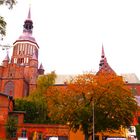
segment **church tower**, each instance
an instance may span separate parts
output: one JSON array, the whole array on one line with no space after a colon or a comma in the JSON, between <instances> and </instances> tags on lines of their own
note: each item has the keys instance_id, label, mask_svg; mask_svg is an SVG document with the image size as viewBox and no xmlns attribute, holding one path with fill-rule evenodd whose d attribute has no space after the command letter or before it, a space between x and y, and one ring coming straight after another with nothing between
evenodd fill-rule
<instances>
[{"instance_id":1,"label":"church tower","mask_svg":"<svg viewBox=\"0 0 140 140\"><path fill-rule=\"evenodd\" d=\"M31 13L29 8L28 16L24 23L23 28L23 32L21 36L14 42L13 47L12 63L20 65L24 65L28 66L30 65L30 61L34 55L38 60L38 51L39 47L35 39L32 35L33 27L33 21L31 19Z\"/></svg>"},{"instance_id":2,"label":"church tower","mask_svg":"<svg viewBox=\"0 0 140 140\"><path fill-rule=\"evenodd\" d=\"M8 53L3 61L3 62L2 66L0 66L0 92L4 93L5 94L13 96L15 98L21 98L27 96L28 96L29 93L35 89L37 85L36 81L40 72L40 67L38 70L38 53L39 47L35 39L32 35L33 29L33 22L31 18L31 10L29 7L28 15L25 21L24 22L23 28L23 32L21 36L13 43L13 51L12 56L10 61L10 59Z\"/></svg>"},{"instance_id":3,"label":"church tower","mask_svg":"<svg viewBox=\"0 0 140 140\"><path fill-rule=\"evenodd\" d=\"M102 72L106 72L110 74L117 74L115 72L110 66L107 61L107 59L104 52L104 48L102 44L102 48L101 59L99 65L99 71L96 73L98 74Z\"/></svg>"}]
</instances>

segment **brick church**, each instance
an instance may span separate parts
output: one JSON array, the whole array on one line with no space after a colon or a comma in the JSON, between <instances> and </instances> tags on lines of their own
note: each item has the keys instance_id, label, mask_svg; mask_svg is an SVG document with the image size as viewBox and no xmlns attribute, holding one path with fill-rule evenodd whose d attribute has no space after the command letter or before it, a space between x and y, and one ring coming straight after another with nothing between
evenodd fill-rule
<instances>
[{"instance_id":1,"label":"brick church","mask_svg":"<svg viewBox=\"0 0 140 140\"><path fill-rule=\"evenodd\" d=\"M13 53L11 59L10 59L8 53L6 56L4 60L3 61L2 66L0 66L0 91L5 94L13 96L15 98L21 98L28 95L30 91L31 91L36 88L36 80L39 74L44 74L44 70L42 64L39 67L38 64L38 55L39 47L35 39L32 35L33 29L33 20L32 22L31 17L30 8L28 14L26 21L25 19L23 27L23 32L21 36L13 43Z\"/></svg>"},{"instance_id":2,"label":"brick church","mask_svg":"<svg viewBox=\"0 0 140 140\"><path fill-rule=\"evenodd\" d=\"M10 59L8 54L7 54L0 67L0 138L5 138L6 134L6 130L2 127L5 126L6 121L9 114L16 114L16 115L20 121L19 122L19 129L18 136L22 136L22 134L26 134L25 137L30 137L33 133L35 131L39 131L40 136L44 136L43 135L47 136L47 140L49 139L49 136L54 136L59 135L61 140L71 140L78 139L82 140L84 139L82 134L74 134L71 132L69 132L69 128L67 126L49 125L45 125L25 124L23 121L23 114L20 112L14 112L13 109L13 99L17 98L21 98L29 95L30 92L35 89L37 85L36 81L39 75L43 75L44 73L44 69L42 64L41 63L39 67L38 53L39 51L39 46L36 41L34 37L32 36L33 28L33 22L31 18L31 13L30 8L28 14L28 15L26 20L24 22L22 35L13 43L13 52L11 57ZM127 84L134 93L138 99L139 101L140 99L140 82L134 74L130 74L128 77L128 75L124 75L124 80L127 81ZM109 65L105 56L104 49L102 46L102 50L101 59L99 65L99 72L104 70L109 72L110 73L115 73L114 71ZM55 85L64 85L65 81L66 80L70 78L72 76L64 75L58 75ZM31 130L30 128L35 128ZM42 140L43 138L38 139ZM137 123L137 119L135 122Z\"/></svg>"}]
</instances>

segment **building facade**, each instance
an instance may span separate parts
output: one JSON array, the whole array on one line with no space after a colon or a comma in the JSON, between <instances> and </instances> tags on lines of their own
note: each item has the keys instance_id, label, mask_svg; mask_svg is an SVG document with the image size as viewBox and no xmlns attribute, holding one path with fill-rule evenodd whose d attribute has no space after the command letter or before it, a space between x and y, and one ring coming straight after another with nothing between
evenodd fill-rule
<instances>
[{"instance_id":1,"label":"building facade","mask_svg":"<svg viewBox=\"0 0 140 140\"><path fill-rule=\"evenodd\" d=\"M21 36L13 43L13 51L12 56L10 59L8 54L7 54L0 67L0 92L4 93L4 94L12 96L15 98L21 98L29 95L29 91L30 92L36 88L36 80L39 74L44 74L44 70L42 64L39 66L38 67L39 63L38 58L39 47L35 39L32 35L33 29L33 22L31 19L31 15L30 8L28 14L26 21L25 19L23 27L23 32Z\"/></svg>"}]
</instances>

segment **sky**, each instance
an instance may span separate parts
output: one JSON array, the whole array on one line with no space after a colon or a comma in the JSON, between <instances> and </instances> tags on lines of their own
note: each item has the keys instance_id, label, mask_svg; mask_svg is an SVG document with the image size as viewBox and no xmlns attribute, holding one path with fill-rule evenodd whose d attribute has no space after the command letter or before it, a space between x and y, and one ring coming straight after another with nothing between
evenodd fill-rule
<instances>
[{"instance_id":1,"label":"sky","mask_svg":"<svg viewBox=\"0 0 140 140\"><path fill-rule=\"evenodd\" d=\"M46 73L54 71L58 74L78 74L91 71L93 72L97 72L99 68L99 63L101 56L102 44L103 44L106 57L109 64L112 68L118 75L126 73L135 73L140 80L140 23L140 0L38 0L40 1L34 0L31 1L27 0L19 0L15 7L11 10L5 7L1 6L0 11L1 16L4 16L7 23L7 34L3 41L0 42L0 44L8 44L12 45L18 38L22 34L24 21L27 17L28 12L30 3L31 3L31 18L33 21L34 28L33 30L33 34L40 48L39 51L39 63L42 63L44 67ZM6 54L6 51L0 50L0 59L2 60ZM9 54L12 50L12 46L9 50Z\"/></svg>"}]
</instances>

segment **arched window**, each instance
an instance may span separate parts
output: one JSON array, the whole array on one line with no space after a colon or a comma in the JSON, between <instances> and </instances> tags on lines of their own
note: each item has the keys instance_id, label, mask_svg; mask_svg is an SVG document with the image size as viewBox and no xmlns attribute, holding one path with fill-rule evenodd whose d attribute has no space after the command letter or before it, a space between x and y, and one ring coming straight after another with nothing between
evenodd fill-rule
<instances>
[{"instance_id":1,"label":"arched window","mask_svg":"<svg viewBox=\"0 0 140 140\"><path fill-rule=\"evenodd\" d=\"M6 83L4 89L4 93L11 96L14 96L14 83L11 81L10 81Z\"/></svg>"}]
</instances>

